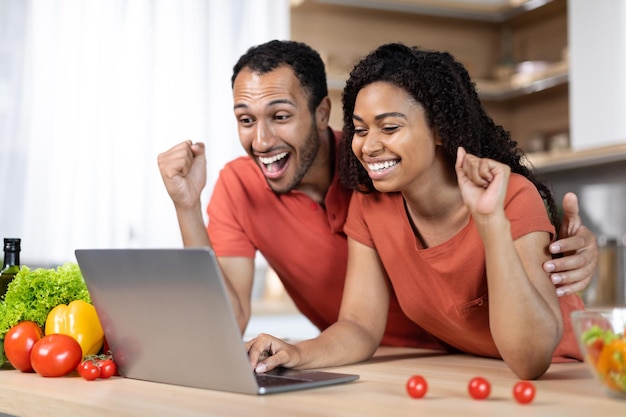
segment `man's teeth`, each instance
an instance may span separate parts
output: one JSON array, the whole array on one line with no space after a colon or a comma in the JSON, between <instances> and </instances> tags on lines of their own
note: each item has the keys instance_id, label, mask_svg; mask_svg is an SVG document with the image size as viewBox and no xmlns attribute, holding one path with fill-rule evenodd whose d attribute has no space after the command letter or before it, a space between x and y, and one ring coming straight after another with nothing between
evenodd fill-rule
<instances>
[{"instance_id":1,"label":"man's teeth","mask_svg":"<svg viewBox=\"0 0 626 417\"><path fill-rule=\"evenodd\" d=\"M368 169L372 171L379 171L393 166L397 164L399 162L396 160L392 161L386 161L382 163L368 164Z\"/></svg>"},{"instance_id":2,"label":"man's teeth","mask_svg":"<svg viewBox=\"0 0 626 417\"><path fill-rule=\"evenodd\" d=\"M278 154L271 157L259 157L260 162L266 165L268 165L281 159L285 158L288 154L288 152L284 152L279 154Z\"/></svg>"}]
</instances>

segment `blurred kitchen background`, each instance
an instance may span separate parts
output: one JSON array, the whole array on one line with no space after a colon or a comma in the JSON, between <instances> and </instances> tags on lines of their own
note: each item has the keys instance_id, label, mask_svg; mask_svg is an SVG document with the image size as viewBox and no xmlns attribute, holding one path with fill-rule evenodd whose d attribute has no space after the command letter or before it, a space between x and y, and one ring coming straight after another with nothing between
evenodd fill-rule
<instances>
[{"instance_id":1,"label":"blurred kitchen background","mask_svg":"<svg viewBox=\"0 0 626 417\"><path fill-rule=\"evenodd\" d=\"M505 127L528 153L528 163L553 186L558 202L568 190L578 193L584 223L595 232L601 244L601 258L596 278L584 297L590 305L625 304L626 183L626 1L620 0L167 0L0 0L0 236L22 238L21 264L52 267L74 259L73 249L89 247L176 247L181 245L175 214L159 176L156 155L185 139L207 142L209 183L202 200L207 202L222 164L242 153L231 108L230 76L233 64L248 47L275 38L304 41L319 51L326 62L333 106L331 126L341 128L341 89L353 62L382 43L395 41L448 51L466 65L491 116ZM273 274L259 256L255 295L255 313L267 321L252 321L248 332L267 331L268 319L276 326L288 325L292 337L307 336L317 331L299 317Z\"/></svg>"}]
</instances>

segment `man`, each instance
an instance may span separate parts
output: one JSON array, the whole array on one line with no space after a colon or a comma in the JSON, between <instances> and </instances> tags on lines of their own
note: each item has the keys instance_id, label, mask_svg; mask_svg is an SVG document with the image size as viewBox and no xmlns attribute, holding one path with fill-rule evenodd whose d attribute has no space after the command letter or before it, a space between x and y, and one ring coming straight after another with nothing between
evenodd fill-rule
<instances>
[{"instance_id":1,"label":"man","mask_svg":"<svg viewBox=\"0 0 626 417\"><path fill-rule=\"evenodd\" d=\"M200 198L206 182L206 164L204 144L186 141L159 155L158 162L165 185L174 203L185 246L211 246L216 254L230 290L237 320L243 333L250 317L255 252L260 251L275 271L299 310L322 331L338 319L347 264L347 243L343 228L351 193L340 184L337 173L336 148L341 135L328 126L331 106L327 93L325 68L319 54L305 44L289 41L272 41L249 49L235 65L232 78L234 108L240 142L249 155L229 162L221 172L207 209L209 223L205 229ZM597 264L597 243L593 234L581 224L576 196L571 193L564 198L565 215L560 239L550 245L550 252L568 255L548 261L543 267L560 286L556 290L561 295L581 290L587 286ZM401 311L396 299L392 296L383 344L443 349L448 347L410 321Z\"/></svg>"}]
</instances>

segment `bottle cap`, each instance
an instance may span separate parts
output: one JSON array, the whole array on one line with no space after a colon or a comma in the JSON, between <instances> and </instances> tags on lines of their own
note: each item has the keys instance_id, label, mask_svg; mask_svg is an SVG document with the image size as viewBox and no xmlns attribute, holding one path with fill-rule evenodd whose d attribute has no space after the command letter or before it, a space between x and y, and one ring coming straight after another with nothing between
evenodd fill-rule
<instances>
[{"instance_id":1,"label":"bottle cap","mask_svg":"<svg viewBox=\"0 0 626 417\"><path fill-rule=\"evenodd\" d=\"M20 245L21 239L17 238L4 238L4 250L7 251L20 251Z\"/></svg>"}]
</instances>

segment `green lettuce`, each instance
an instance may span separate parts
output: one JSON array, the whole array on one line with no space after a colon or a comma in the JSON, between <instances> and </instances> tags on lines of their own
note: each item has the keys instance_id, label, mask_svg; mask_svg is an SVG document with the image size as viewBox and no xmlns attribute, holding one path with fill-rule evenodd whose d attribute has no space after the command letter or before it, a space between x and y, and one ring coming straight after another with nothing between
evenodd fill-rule
<instances>
[{"instance_id":1,"label":"green lettuce","mask_svg":"<svg viewBox=\"0 0 626 417\"><path fill-rule=\"evenodd\" d=\"M4 300L0 301L0 340L3 340L6 333L11 327L23 320L32 320L44 328L48 313L59 304L65 304L78 299L91 303L91 298L77 263L68 262L55 269L47 269L39 268L32 270L26 266L23 266L8 287ZM3 350L0 354L0 366L5 362Z\"/></svg>"},{"instance_id":2,"label":"green lettuce","mask_svg":"<svg viewBox=\"0 0 626 417\"><path fill-rule=\"evenodd\" d=\"M585 345L589 345L593 344L597 340L601 340L603 344L607 344L622 337L622 334L617 334L610 328L603 328L596 324L594 324L588 329L582 333L582 340Z\"/></svg>"}]
</instances>

